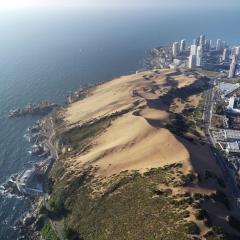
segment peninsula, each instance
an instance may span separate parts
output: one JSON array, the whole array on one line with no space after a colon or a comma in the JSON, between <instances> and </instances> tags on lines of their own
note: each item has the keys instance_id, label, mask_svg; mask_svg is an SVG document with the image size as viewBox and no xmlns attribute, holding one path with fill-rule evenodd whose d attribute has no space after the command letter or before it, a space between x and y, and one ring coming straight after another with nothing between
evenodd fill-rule
<instances>
[{"instance_id":1,"label":"peninsula","mask_svg":"<svg viewBox=\"0 0 240 240\"><path fill-rule=\"evenodd\" d=\"M44 239L147 239L240 239L240 217L238 205L238 187L229 170L222 145L215 144L216 124L212 130L212 119L217 118L216 114L212 116L213 108L216 104L213 96L216 90L217 80L223 81L226 77L223 71L219 71L193 67L193 62L189 68L184 64L190 49L183 51L181 63L169 59L169 48L154 49L155 65L161 53L161 66L145 71L139 71L134 74L120 77L84 90L84 96L62 108L47 117L44 122L51 121L51 129L45 128L45 132L51 132L48 142L50 153L58 150L54 154L55 163L48 177L43 198L38 207L36 218L31 226L35 233L40 233ZM176 42L172 52L176 54ZM214 49L212 54L216 57L218 54Z\"/></svg>"}]
</instances>

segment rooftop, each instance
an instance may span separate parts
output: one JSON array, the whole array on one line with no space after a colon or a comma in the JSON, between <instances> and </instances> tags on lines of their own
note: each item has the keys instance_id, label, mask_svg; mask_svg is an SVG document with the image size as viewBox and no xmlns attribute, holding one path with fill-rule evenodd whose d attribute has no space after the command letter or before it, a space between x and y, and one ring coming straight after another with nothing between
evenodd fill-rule
<instances>
[{"instance_id":1,"label":"rooftop","mask_svg":"<svg viewBox=\"0 0 240 240\"><path fill-rule=\"evenodd\" d=\"M239 150L239 146L238 142L228 142L227 144L227 148L231 150Z\"/></svg>"},{"instance_id":2,"label":"rooftop","mask_svg":"<svg viewBox=\"0 0 240 240\"><path fill-rule=\"evenodd\" d=\"M219 89L224 96L225 96L231 93L239 88L239 84L225 83L223 82L219 84Z\"/></svg>"},{"instance_id":3,"label":"rooftop","mask_svg":"<svg viewBox=\"0 0 240 240\"><path fill-rule=\"evenodd\" d=\"M225 138L228 139L240 139L240 131L236 130L227 129L226 131L225 129Z\"/></svg>"}]
</instances>

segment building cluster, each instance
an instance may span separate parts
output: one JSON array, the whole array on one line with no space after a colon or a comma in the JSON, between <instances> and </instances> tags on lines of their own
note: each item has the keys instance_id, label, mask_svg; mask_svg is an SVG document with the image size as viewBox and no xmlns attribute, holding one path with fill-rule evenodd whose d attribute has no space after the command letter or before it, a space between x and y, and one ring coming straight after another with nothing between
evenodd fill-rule
<instances>
[{"instance_id":1,"label":"building cluster","mask_svg":"<svg viewBox=\"0 0 240 240\"><path fill-rule=\"evenodd\" d=\"M225 158L230 168L234 178L235 178L237 183L240 183L240 129L240 85L236 83L228 83L223 81L218 84L215 89L214 98L214 104L215 108L214 113L211 120L211 134L215 143L224 153ZM222 111L218 112L219 111L215 110L219 108L216 106L221 106ZM216 122L216 116L218 120ZM218 122L218 124L215 123Z\"/></svg>"},{"instance_id":2,"label":"building cluster","mask_svg":"<svg viewBox=\"0 0 240 240\"><path fill-rule=\"evenodd\" d=\"M226 42L218 38L214 45L212 40L206 38L204 34L194 39L191 45L187 46L185 38L179 42L174 42L172 46L172 51L173 65L177 66L174 61L178 59L182 61L185 60L186 65L191 69L200 68L204 68L210 65L221 68L223 67L228 68L228 77L231 78L235 77L238 73L238 61L240 54L240 46L232 47L227 46Z\"/></svg>"}]
</instances>

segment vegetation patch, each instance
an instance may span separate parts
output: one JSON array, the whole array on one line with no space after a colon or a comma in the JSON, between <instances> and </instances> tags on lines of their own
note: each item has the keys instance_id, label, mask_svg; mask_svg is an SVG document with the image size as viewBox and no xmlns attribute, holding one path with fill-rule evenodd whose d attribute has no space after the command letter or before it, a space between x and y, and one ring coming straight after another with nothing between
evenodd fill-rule
<instances>
[{"instance_id":1,"label":"vegetation patch","mask_svg":"<svg viewBox=\"0 0 240 240\"><path fill-rule=\"evenodd\" d=\"M51 223L50 223L49 219L45 218L44 220L44 224L42 230L41 228L41 233L43 237L44 240L56 240L58 239L53 228L52 227Z\"/></svg>"},{"instance_id":2,"label":"vegetation patch","mask_svg":"<svg viewBox=\"0 0 240 240\"><path fill-rule=\"evenodd\" d=\"M196 212L195 216L197 220L202 220L207 219L208 215L206 210L204 209L200 209Z\"/></svg>"},{"instance_id":3,"label":"vegetation patch","mask_svg":"<svg viewBox=\"0 0 240 240\"><path fill-rule=\"evenodd\" d=\"M174 164L161 168L154 168L150 170L142 175L137 172L131 173L126 172L112 180L111 183L105 186L105 191L101 194L94 194L91 183L92 179L90 171L85 175L83 175L68 183L67 177L58 182L54 182L54 190L51 195L51 199L50 204L52 211L49 215L51 217L57 216L63 219L64 227L64 232L66 239L82 239L86 240L99 239L167 239L190 239L184 223L191 213L185 209L193 200L188 194L178 201L172 193L171 189L167 188L163 190L159 190L158 186L162 184L166 184L180 168L181 164ZM103 184L95 182L101 188Z\"/></svg>"},{"instance_id":4,"label":"vegetation patch","mask_svg":"<svg viewBox=\"0 0 240 240\"><path fill-rule=\"evenodd\" d=\"M98 121L99 122L84 125L80 127L75 127L61 134L59 138L59 144L67 150L65 151L74 152L80 152L85 149L85 148L88 144L92 138L99 134L108 127L109 127L111 122L111 118L109 117L110 118L105 118Z\"/></svg>"},{"instance_id":5,"label":"vegetation patch","mask_svg":"<svg viewBox=\"0 0 240 240\"><path fill-rule=\"evenodd\" d=\"M185 226L185 231L189 234L194 235L198 235L200 234L200 230L198 226L195 222L192 221L190 222L185 223L184 228Z\"/></svg>"}]
</instances>

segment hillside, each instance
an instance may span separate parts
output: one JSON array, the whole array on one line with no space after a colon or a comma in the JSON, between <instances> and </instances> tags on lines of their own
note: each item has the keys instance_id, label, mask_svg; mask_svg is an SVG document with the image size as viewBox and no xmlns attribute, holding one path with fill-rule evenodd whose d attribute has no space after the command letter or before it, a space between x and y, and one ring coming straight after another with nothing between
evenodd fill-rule
<instances>
[{"instance_id":1,"label":"hillside","mask_svg":"<svg viewBox=\"0 0 240 240\"><path fill-rule=\"evenodd\" d=\"M208 79L200 76L195 72L167 70L148 71L118 78L96 86L90 90L87 97L70 105L60 113L55 121L60 158L54 166L50 176L50 209L47 214L48 218L61 223L63 233L67 239L191 239L227 239L229 230L238 236L238 232L228 225L226 218L234 208L229 202L228 195L219 167L211 154L210 147L205 143L200 121L202 110L202 93L207 86Z\"/></svg>"}]
</instances>

